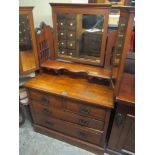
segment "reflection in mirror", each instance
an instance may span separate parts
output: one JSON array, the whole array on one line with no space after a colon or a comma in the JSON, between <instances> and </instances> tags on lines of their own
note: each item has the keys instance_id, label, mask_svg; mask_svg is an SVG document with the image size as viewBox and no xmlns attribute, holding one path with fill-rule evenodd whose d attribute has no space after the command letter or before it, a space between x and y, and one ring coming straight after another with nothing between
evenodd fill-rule
<instances>
[{"instance_id":1,"label":"reflection in mirror","mask_svg":"<svg viewBox=\"0 0 155 155\"><path fill-rule=\"evenodd\" d=\"M20 51L31 51L32 49L32 42L30 26L30 21L29 16L25 14L26 15L20 15L19 18L19 47Z\"/></svg>"},{"instance_id":2,"label":"reflection in mirror","mask_svg":"<svg viewBox=\"0 0 155 155\"><path fill-rule=\"evenodd\" d=\"M100 56L102 41L103 28L104 20L104 16L100 15L77 14L69 14L65 13L67 14L57 14L57 24L58 44L58 56L61 57L68 57L77 58L85 60L85 59L90 60L97 61L95 62L100 62Z\"/></svg>"}]
</instances>

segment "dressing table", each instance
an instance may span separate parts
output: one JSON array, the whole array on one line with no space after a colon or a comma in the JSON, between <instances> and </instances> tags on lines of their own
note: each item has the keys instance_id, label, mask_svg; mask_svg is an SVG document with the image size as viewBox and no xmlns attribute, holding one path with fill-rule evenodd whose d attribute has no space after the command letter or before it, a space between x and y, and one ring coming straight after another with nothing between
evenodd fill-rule
<instances>
[{"instance_id":1,"label":"dressing table","mask_svg":"<svg viewBox=\"0 0 155 155\"><path fill-rule=\"evenodd\" d=\"M114 107L115 94L118 92L119 87L122 76L121 66L121 62L124 61L126 52L125 48L129 40L130 32L126 33L130 28L132 22L130 17L130 12L126 12L127 17L124 24L123 35L124 42L121 43L124 48L118 52L118 48L113 52L114 56L112 58L114 62L112 66L105 66L106 48L106 40L108 28L108 22L109 10L111 9L111 5L107 4L71 4L51 3L53 24L54 42L54 52L53 50L52 58L46 57L40 65L40 74L34 78L25 83L30 101L30 108L34 123L34 130L41 133L67 142L85 149L98 154L102 154L106 151L107 135L111 112ZM125 21L120 20L120 24Z\"/></svg>"}]
</instances>

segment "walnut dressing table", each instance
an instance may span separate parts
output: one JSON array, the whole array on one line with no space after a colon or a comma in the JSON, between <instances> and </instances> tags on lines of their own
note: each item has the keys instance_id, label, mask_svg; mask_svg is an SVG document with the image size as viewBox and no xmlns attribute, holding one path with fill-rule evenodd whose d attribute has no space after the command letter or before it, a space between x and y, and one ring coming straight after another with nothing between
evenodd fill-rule
<instances>
[{"instance_id":1,"label":"walnut dressing table","mask_svg":"<svg viewBox=\"0 0 155 155\"><path fill-rule=\"evenodd\" d=\"M48 58L40 64L40 74L26 83L25 86L28 92L30 101L30 108L33 118L35 131L39 132L64 141L98 154L103 154L105 150L107 138L107 133L111 112L114 107L114 101L113 103L114 96L113 89L111 86L111 77L118 77L113 72L113 75L110 67L105 67L106 47L106 40L108 25L108 21L109 11L111 7L109 4L69 4L54 3L50 4L52 8L54 43L54 49L55 49L52 59ZM85 41L88 36L92 39L92 45L90 46Z\"/></svg>"}]
</instances>

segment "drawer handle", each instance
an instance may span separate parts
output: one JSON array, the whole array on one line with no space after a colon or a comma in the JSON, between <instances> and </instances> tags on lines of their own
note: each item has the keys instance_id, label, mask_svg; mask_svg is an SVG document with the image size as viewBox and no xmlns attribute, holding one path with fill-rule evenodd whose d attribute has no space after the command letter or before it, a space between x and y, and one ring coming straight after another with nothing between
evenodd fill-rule
<instances>
[{"instance_id":1,"label":"drawer handle","mask_svg":"<svg viewBox=\"0 0 155 155\"><path fill-rule=\"evenodd\" d=\"M80 138L85 139L89 138L88 137L88 134L87 134L83 132L79 132L79 134Z\"/></svg>"},{"instance_id":2,"label":"drawer handle","mask_svg":"<svg viewBox=\"0 0 155 155\"><path fill-rule=\"evenodd\" d=\"M125 117L123 114L119 113L117 113L115 117L115 121L116 125L118 128L123 124Z\"/></svg>"},{"instance_id":3,"label":"drawer handle","mask_svg":"<svg viewBox=\"0 0 155 155\"><path fill-rule=\"evenodd\" d=\"M79 112L82 114L89 114L90 110L88 107L86 107L82 106L81 108L80 106Z\"/></svg>"},{"instance_id":4,"label":"drawer handle","mask_svg":"<svg viewBox=\"0 0 155 155\"><path fill-rule=\"evenodd\" d=\"M42 111L49 114L52 114L52 111L48 111L50 110L44 108Z\"/></svg>"},{"instance_id":5,"label":"drawer handle","mask_svg":"<svg viewBox=\"0 0 155 155\"><path fill-rule=\"evenodd\" d=\"M48 104L49 101L47 96L42 96L41 101L46 104Z\"/></svg>"},{"instance_id":6,"label":"drawer handle","mask_svg":"<svg viewBox=\"0 0 155 155\"><path fill-rule=\"evenodd\" d=\"M81 119L80 118L79 123L80 125L84 126L88 126L89 122L89 121Z\"/></svg>"},{"instance_id":7,"label":"drawer handle","mask_svg":"<svg viewBox=\"0 0 155 155\"><path fill-rule=\"evenodd\" d=\"M51 126L55 125L54 124L54 123L47 121L45 121L45 123Z\"/></svg>"}]
</instances>

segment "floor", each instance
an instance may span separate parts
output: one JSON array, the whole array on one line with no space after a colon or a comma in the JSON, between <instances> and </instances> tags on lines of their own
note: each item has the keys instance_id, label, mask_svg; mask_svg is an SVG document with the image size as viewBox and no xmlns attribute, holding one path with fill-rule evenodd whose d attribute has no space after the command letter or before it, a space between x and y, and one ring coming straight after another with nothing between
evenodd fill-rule
<instances>
[{"instance_id":1,"label":"floor","mask_svg":"<svg viewBox=\"0 0 155 155\"><path fill-rule=\"evenodd\" d=\"M79 148L69 144L55 139L38 133L34 132L31 124L28 119L20 128L19 131L19 155L95 155L95 154ZM105 155L107 155L106 153Z\"/></svg>"}]
</instances>

